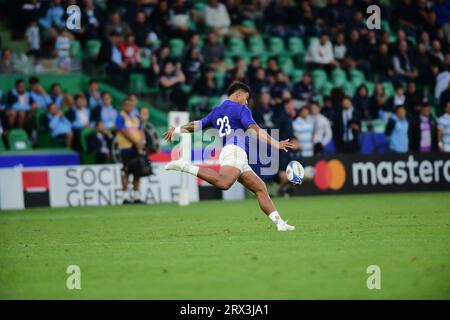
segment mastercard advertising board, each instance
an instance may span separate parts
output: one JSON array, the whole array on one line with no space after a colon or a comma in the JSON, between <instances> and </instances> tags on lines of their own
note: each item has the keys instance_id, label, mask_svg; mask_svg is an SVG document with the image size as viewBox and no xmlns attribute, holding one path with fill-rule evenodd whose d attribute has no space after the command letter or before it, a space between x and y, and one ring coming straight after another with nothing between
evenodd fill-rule
<instances>
[{"instance_id":1,"label":"mastercard advertising board","mask_svg":"<svg viewBox=\"0 0 450 320\"><path fill-rule=\"evenodd\" d=\"M352 155L326 155L317 157L298 159L303 165L313 167L315 172L313 179L309 181L305 181L301 187L296 188L295 194L299 195L306 194L324 194L390 192L423 191L434 190L450 190L450 154L439 153L413 154L387 154L365 155L356 154Z\"/></svg>"}]
</instances>

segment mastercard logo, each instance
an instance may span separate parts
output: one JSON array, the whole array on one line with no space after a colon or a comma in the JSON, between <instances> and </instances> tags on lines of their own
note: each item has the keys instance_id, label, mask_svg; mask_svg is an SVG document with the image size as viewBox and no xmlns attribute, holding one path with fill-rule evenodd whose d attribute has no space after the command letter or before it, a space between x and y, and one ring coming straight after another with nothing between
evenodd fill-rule
<instances>
[{"instance_id":1,"label":"mastercard logo","mask_svg":"<svg viewBox=\"0 0 450 320\"><path fill-rule=\"evenodd\" d=\"M338 190L342 188L345 182L346 178L346 174L345 169L341 161L335 160L326 161L322 160L316 163L315 168L314 182L317 188L321 190L326 190L330 189L333 190Z\"/></svg>"}]
</instances>

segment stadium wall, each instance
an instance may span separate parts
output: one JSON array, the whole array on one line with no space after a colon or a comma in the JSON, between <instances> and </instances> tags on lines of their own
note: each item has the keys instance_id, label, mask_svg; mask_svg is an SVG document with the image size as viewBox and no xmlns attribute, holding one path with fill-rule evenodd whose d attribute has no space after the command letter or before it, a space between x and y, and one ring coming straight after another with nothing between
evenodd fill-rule
<instances>
[{"instance_id":1,"label":"stadium wall","mask_svg":"<svg viewBox=\"0 0 450 320\"><path fill-rule=\"evenodd\" d=\"M56 167L24 168L19 167L6 169L0 169L0 206L1 210L12 209L22 209L32 207L69 207L92 206L117 205L122 203L121 180L121 165L82 165L78 166L60 166ZM180 190L180 175L175 172L164 171L165 163L153 163L154 175L141 179L141 200L149 204L168 202L177 202ZM194 202L206 199L243 200L245 195L242 185L237 184L227 191L217 193L214 187L205 184L190 175L188 181L190 201Z\"/></svg>"}]
</instances>

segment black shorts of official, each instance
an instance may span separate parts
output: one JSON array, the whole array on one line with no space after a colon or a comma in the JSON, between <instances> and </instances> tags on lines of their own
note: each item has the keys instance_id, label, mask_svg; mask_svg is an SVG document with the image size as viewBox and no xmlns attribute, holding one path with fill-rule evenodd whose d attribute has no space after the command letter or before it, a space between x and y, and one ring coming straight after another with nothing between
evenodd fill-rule
<instances>
[{"instance_id":1,"label":"black shorts of official","mask_svg":"<svg viewBox=\"0 0 450 320\"><path fill-rule=\"evenodd\" d=\"M128 149L124 149L120 151L121 157L121 161L123 165L122 170L123 171L127 173L129 173L129 169L128 166L130 162L131 161L139 157L139 155L136 149L135 148L132 148Z\"/></svg>"}]
</instances>

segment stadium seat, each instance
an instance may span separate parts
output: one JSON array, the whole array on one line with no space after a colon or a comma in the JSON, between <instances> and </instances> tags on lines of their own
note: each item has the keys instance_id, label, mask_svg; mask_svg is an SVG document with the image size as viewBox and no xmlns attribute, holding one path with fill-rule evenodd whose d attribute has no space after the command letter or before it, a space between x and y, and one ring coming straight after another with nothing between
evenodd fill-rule
<instances>
[{"instance_id":1,"label":"stadium seat","mask_svg":"<svg viewBox=\"0 0 450 320\"><path fill-rule=\"evenodd\" d=\"M169 41L170 53L170 57L173 58L178 59L182 56L184 48L184 42L182 39L176 38L174 38Z\"/></svg>"},{"instance_id":2,"label":"stadium seat","mask_svg":"<svg viewBox=\"0 0 450 320\"><path fill-rule=\"evenodd\" d=\"M81 157L81 162L84 164L95 164L96 157L95 152L90 151L88 147L88 139L89 135L96 131L95 130L91 128L84 128L81 130L80 137L80 142L82 150Z\"/></svg>"},{"instance_id":3,"label":"stadium seat","mask_svg":"<svg viewBox=\"0 0 450 320\"><path fill-rule=\"evenodd\" d=\"M280 37L270 37L268 40L268 50L270 55L273 56L279 56L284 55L287 53L285 51L283 39Z\"/></svg>"},{"instance_id":4,"label":"stadium seat","mask_svg":"<svg viewBox=\"0 0 450 320\"><path fill-rule=\"evenodd\" d=\"M332 80L332 81L336 87L343 87L344 85L347 81L347 77L345 71L344 71L341 69L334 69L331 74Z\"/></svg>"},{"instance_id":5,"label":"stadium seat","mask_svg":"<svg viewBox=\"0 0 450 320\"><path fill-rule=\"evenodd\" d=\"M291 57L287 56L280 56L278 60L281 71L287 75L291 75L294 69L294 65Z\"/></svg>"},{"instance_id":6,"label":"stadium seat","mask_svg":"<svg viewBox=\"0 0 450 320\"><path fill-rule=\"evenodd\" d=\"M213 96L208 99L208 107L210 110L213 109L213 108L221 103L221 97L219 96Z\"/></svg>"},{"instance_id":7,"label":"stadium seat","mask_svg":"<svg viewBox=\"0 0 450 320\"><path fill-rule=\"evenodd\" d=\"M350 82L345 82L342 86L343 89L346 95L352 97L355 93L356 87Z\"/></svg>"},{"instance_id":8,"label":"stadium seat","mask_svg":"<svg viewBox=\"0 0 450 320\"><path fill-rule=\"evenodd\" d=\"M246 21L245 19L242 23L243 26L250 29L254 29L254 30L256 29L256 25L255 24L252 20L248 19Z\"/></svg>"},{"instance_id":9,"label":"stadium seat","mask_svg":"<svg viewBox=\"0 0 450 320\"><path fill-rule=\"evenodd\" d=\"M197 118L200 114L200 110L203 103L203 98L199 96L190 96L188 100L188 110L191 117L193 119Z\"/></svg>"},{"instance_id":10,"label":"stadium seat","mask_svg":"<svg viewBox=\"0 0 450 320\"><path fill-rule=\"evenodd\" d=\"M225 79L226 73L222 71L217 71L214 73L214 77L215 79L219 90L222 90L223 88L225 83Z\"/></svg>"},{"instance_id":11,"label":"stadium seat","mask_svg":"<svg viewBox=\"0 0 450 320\"><path fill-rule=\"evenodd\" d=\"M154 93L157 91L157 88L148 87L145 75L140 73L132 73L129 78L129 91L133 93L139 94L143 94Z\"/></svg>"},{"instance_id":12,"label":"stadium seat","mask_svg":"<svg viewBox=\"0 0 450 320\"><path fill-rule=\"evenodd\" d=\"M101 46L101 41L96 39L90 39L92 40L88 40L85 45L84 58L91 59L96 59L99 53Z\"/></svg>"},{"instance_id":13,"label":"stadium seat","mask_svg":"<svg viewBox=\"0 0 450 320\"><path fill-rule=\"evenodd\" d=\"M234 37L229 40L228 47L228 49L226 53L226 55L232 57L239 56L243 57L246 53L246 49L244 41L240 38L236 37Z\"/></svg>"},{"instance_id":14,"label":"stadium seat","mask_svg":"<svg viewBox=\"0 0 450 320\"><path fill-rule=\"evenodd\" d=\"M305 54L305 48L302 39L297 37L292 37L288 39L288 50L290 55L293 56L297 57L301 59Z\"/></svg>"},{"instance_id":15,"label":"stadium seat","mask_svg":"<svg viewBox=\"0 0 450 320\"><path fill-rule=\"evenodd\" d=\"M328 95L330 94L332 89L336 87L331 82L325 81L318 91L322 93L324 95Z\"/></svg>"},{"instance_id":16,"label":"stadium seat","mask_svg":"<svg viewBox=\"0 0 450 320\"><path fill-rule=\"evenodd\" d=\"M265 55L265 45L263 40L262 37L258 36L253 36L248 39L248 51L251 56L260 56Z\"/></svg>"},{"instance_id":17,"label":"stadium seat","mask_svg":"<svg viewBox=\"0 0 450 320\"><path fill-rule=\"evenodd\" d=\"M292 83L296 83L300 81L301 81L302 78L304 73L304 70L300 69L293 69L291 75L291 79Z\"/></svg>"},{"instance_id":18,"label":"stadium seat","mask_svg":"<svg viewBox=\"0 0 450 320\"><path fill-rule=\"evenodd\" d=\"M144 57L141 57L140 61L142 69L143 68L150 68L152 64L152 62L151 57L143 56Z\"/></svg>"},{"instance_id":19,"label":"stadium seat","mask_svg":"<svg viewBox=\"0 0 450 320\"><path fill-rule=\"evenodd\" d=\"M20 151L31 150L31 144L27 134L23 129L14 129L9 131L8 136L8 142L10 149L11 150L16 151Z\"/></svg>"},{"instance_id":20,"label":"stadium seat","mask_svg":"<svg viewBox=\"0 0 450 320\"><path fill-rule=\"evenodd\" d=\"M0 135L0 153L6 151L6 148L3 141L3 139Z\"/></svg>"},{"instance_id":21,"label":"stadium seat","mask_svg":"<svg viewBox=\"0 0 450 320\"><path fill-rule=\"evenodd\" d=\"M312 71L311 76L312 74L312 79L313 85L315 89L320 91L328 82L327 76L325 71L321 69L316 69Z\"/></svg>"},{"instance_id":22,"label":"stadium seat","mask_svg":"<svg viewBox=\"0 0 450 320\"><path fill-rule=\"evenodd\" d=\"M357 69L353 69L350 73L351 83L352 81L353 86L357 87L362 84L365 83L365 76L363 72Z\"/></svg>"},{"instance_id":23,"label":"stadium seat","mask_svg":"<svg viewBox=\"0 0 450 320\"><path fill-rule=\"evenodd\" d=\"M385 93L388 98L394 96L395 92L395 90L393 84L389 82L383 82L382 85L385 91Z\"/></svg>"},{"instance_id":24,"label":"stadium seat","mask_svg":"<svg viewBox=\"0 0 450 320\"><path fill-rule=\"evenodd\" d=\"M70 53L73 58L80 60L83 58L83 54L80 42L77 40L71 40L70 43Z\"/></svg>"},{"instance_id":25,"label":"stadium seat","mask_svg":"<svg viewBox=\"0 0 450 320\"><path fill-rule=\"evenodd\" d=\"M376 85L375 84L375 83L368 81L366 81L365 84L367 86L369 95L371 96L373 93Z\"/></svg>"},{"instance_id":26,"label":"stadium seat","mask_svg":"<svg viewBox=\"0 0 450 320\"><path fill-rule=\"evenodd\" d=\"M49 148L53 147L53 144L51 140L51 135L47 128L43 127L42 124L42 118L47 116L46 115L46 110L44 109L37 109L36 114L35 112L36 124L36 128L38 133L37 138L37 146L41 148Z\"/></svg>"}]
</instances>

